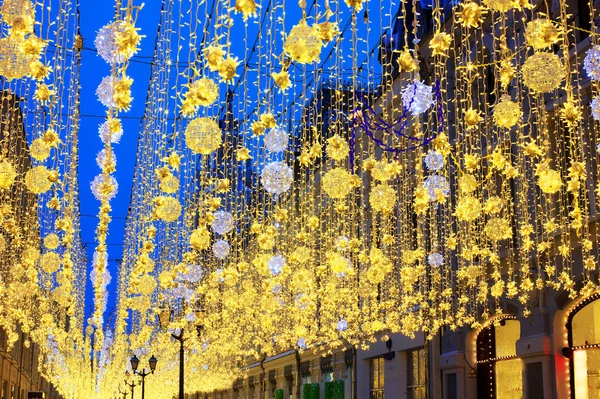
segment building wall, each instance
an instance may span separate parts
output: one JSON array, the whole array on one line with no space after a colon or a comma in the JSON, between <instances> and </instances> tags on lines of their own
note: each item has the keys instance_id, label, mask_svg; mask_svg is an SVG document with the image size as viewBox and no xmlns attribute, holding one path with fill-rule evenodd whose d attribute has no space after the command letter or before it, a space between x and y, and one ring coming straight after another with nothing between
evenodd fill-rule
<instances>
[{"instance_id":1,"label":"building wall","mask_svg":"<svg viewBox=\"0 0 600 399\"><path fill-rule=\"evenodd\" d=\"M23 334L18 328L19 338L12 349L8 349L6 341L6 335L4 331L0 330L0 399L26 399L29 392L44 392L46 399L57 399L62 398L58 393L39 372L39 350L38 346L30 342L26 334Z\"/></svg>"}]
</instances>

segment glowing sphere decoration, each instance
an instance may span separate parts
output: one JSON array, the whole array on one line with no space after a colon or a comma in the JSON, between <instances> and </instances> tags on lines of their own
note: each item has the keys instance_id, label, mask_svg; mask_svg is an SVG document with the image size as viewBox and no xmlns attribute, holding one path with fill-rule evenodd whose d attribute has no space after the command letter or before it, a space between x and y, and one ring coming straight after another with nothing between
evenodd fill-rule
<instances>
[{"instance_id":1,"label":"glowing sphere decoration","mask_svg":"<svg viewBox=\"0 0 600 399\"><path fill-rule=\"evenodd\" d=\"M596 80L600 80L600 46L596 45L589 49L584 60L584 68L591 79Z\"/></svg>"},{"instance_id":2,"label":"glowing sphere decoration","mask_svg":"<svg viewBox=\"0 0 600 399\"><path fill-rule=\"evenodd\" d=\"M32 2L29 0L4 0L0 8L0 14L3 20L7 25L14 26L25 23L27 25L31 28L33 27L33 22L34 10Z\"/></svg>"},{"instance_id":3,"label":"glowing sphere decoration","mask_svg":"<svg viewBox=\"0 0 600 399\"><path fill-rule=\"evenodd\" d=\"M0 39L0 75L4 77L8 80L17 79L21 79L30 73L30 64L37 58L23 52L21 48L21 42L19 39L12 36L8 36Z\"/></svg>"},{"instance_id":4,"label":"glowing sphere decoration","mask_svg":"<svg viewBox=\"0 0 600 399\"><path fill-rule=\"evenodd\" d=\"M432 106L434 102L433 87L425 84L418 80L416 80L404 88L401 95L403 107L407 108L413 116L417 116L428 110Z\"/></svg>"},{"instance_id":5,"label":"glowing sphere decoration","mask_svg":"<svg viewBox=\"0 0 600 399\"><path fill-rule=\"evenodd\" d=\"M226 234L232 230L234 226L234 220L232 214L226 211L219 211L214 213L214 218L211 224L211 226L214 232L221 235Z\"/></svg>"},{"instance_id":6,"label":"glowing sphere decoration","mask_svg":"<svg viewBox=\"0 0 600 399\"><path fill-rule=\"evenodd\" d=\"M489 220L484 229L486 236L493 241L500 241L506 239L512 238L512 231L511 227L509 223L506 219L502 218L493 218Z\"/></svg>"},{"instance_id":7,"label":"glowing sphere decoration","mask_svg":"<svg viewBox=\"0 0 600 399\"><path fill-rule=\"evenodd\" d=\"M213 245L213 253L216 258L221 260L227 258L229 254L230 250L230 246L228 242L224 240L217 240Z\"/></svg>"},{"instance_id":8,"label":"glowing sphere decoration","mask_svg":"<svg viewBox=\"0 0 600 399\"><path fill-rule=\"evenodd\" d=\"M543 49L551 46L559 41L560 37L560 31L551 20L544 18L538 18L529 22L526 27L525 36L528 45L537 50Z\"/></svg>"},{"instance_id":9,"label":"glowing sphere decoration","mask_svg":"<svg viewBox=\"0 0 600 399\"><path fill-rule=\"evenodd\" d=\"M186 273L184 274L179 273L179 278L189 282L191 283L195 283L200 281L204 275L204 271L200 265L195 264L191 264L187 266Z\"/></svg>"},{"instance_id":10,"label":"glowing sphere decoration","mask_svg":"<svg viewBox=\"0 0 600 399\"><path fill-rule=\"evenodd\" d=\"M504 13L510 10L516 6L516 2L512 0L484 0L484 4L490 9L496 11Z\"/></svg>"},{"instance_id":11,"label":"glowing sphere decoration","mask_svg":"<svg viewBox=\"0 0 600 399\"><path fill-rule=\"evenodd\" d=\"M526 59L522 67L522 74L524 83L533 91L537 93L544 93L552 91L558 88L563 80L565 75L564 67L560 59L556 54L544 52L538 52Z\"/></svg>"},{"instance_id":12,"label":"glowing sphere decoration","mask_svg":"<svg viewBox=\"0 0 600 399\"><path fill-rule=\"evenodd\" d=\"M104 169L107 165L109 161L109 156L108 158L106 149L101 149L103 150L99 151L96 157L96 162L99 168ZM109 150L108 154L110 154L110 162L115 168L116 166L116 157L113 151Z\"/></svg>"},{"instance_id":13,"label":"glowing sphere decoration","mask_svg":"<svg viewBox=\"0 0 600 399\"><path fill-rule=\"evenodd\" d=\"M105 107L110 108L114 108L117 106L116 102L113 97L114 91L114 87L118 81L113 75L104 77L99 85L96 90L96 94L99 100Z\"/></svg>"},{"instance_id":14,"label":"glowing sphere decoration","mask_svg":"<svg viewBox=\"0 0 600 399\"><path fill-rule=\"evenodd\" d=\"M261 174L261 183L267 192L278 195L287 192L290 188L293 181L293 172L290 166L283 162L276 161L270 163L265 166Z\"/></svg>"},{"instance_id":15,"label":"glowing sphere decoration","mask_svg":"<svg viewBox=\"0 0 600 399\"><path fill-rule=\"evenodd\" d=\"M341 332L343 332L347 330L348 328L348 324L346 320L342 319L340 319L337 324L336 326L338 331Z\"/></svg>"},{"instance_id":16,"label":"glowing sphere decoration","mask_svg":"<svg viewBox=\"0 0 600 399\"><path fill-rule=\"evenodd\" d=\"M305 338L299 338L297 342L297 346L302 350L305 350L307 348L307 344Z\"/></svg>"},{"instance_id":17,"label":"glowing sphere decoration","mask_svg":"<svg viewBox=\"0 0 600 399\"><path fill-rule=\"evenodd\" d=\"M591 110L593 118L598 121L600 121L600 96L596 96L592 101L590 107L591 105Z\"/></svg>"},{"instance_id":18,"label":"glowing sphere decoration","mask_svg":"<svg viewBox=\"0 0 600 399\"><path fill-rule=\"evenodd\" d=\"M52 273L57 272L61 265L61 256L54 252L46 252L41 256L40 261L40 265L43 270L47 273Z\"/></svg>"},{"instance_id":19,"label":"glowing sphere decoration","mask_svg":"<svg viewBox=\"0 0 600 399\"><path fill-rule=\"evenodd\" d=\"M313 63L319 59L321 50L323 44L314 28L309 26L304 18L297 25L293 27L286 40L284 46L284 50L294 61L303 64Z\"/></svg>"},{"instance_id":20,"label":"glowing sphere decoration","mask_svg":"<svg viewBox=\"0 0 600 399\"><path fill-rule=\"evenodd\" d=\"M112 175L107 178L102 174L96 176L90 184L91 189L96 199L101 200L104 198L107 200L111 200L117 195L118 191L118 184L116 180Z\"/></svg>"},{"instance_id":21,"label":"glowing sphere decoration","mask_svg":"<svg viewBox=\"0 0 600 399\"><path fill-rule=\"evenodd\" d=\"M47 235L44 239L44 245L47 249L51 250L55 250L60 244L60 240L59 238L56 234L52 233Z\"/></svg>"},{"instance_id":22,"label":"glowing sphere decoration","mask_svg":"<svg viewBox=\"0 0 600 399\"><path fill-rule=\"evenodd\" d=\"M222 132L217 122L211 118L205 117L201 117L195 119L189 123L185 131L186 144L193 152L204 155L208 155L217 150L221 146L222 140Z\"/></svg>"},{"instance_id":23,"label":"glowing sphere decoration","mask_svg":"<svg viewBox=\"0 0 600 399\"><path fill-rule=\"evenodd\" d=\"M520 105L512 100L509 95L505 94L501 98L494 108L493 117L494 122L497 126L507 128L509 129L516 125L522 116L522 111Z\"/></svg>"},{"instance_id":24,"label":"glowing sphere decoration","mask_svg":"<svg viewBox=\"0 0 600 399\"><path fill-rule=\"evenodd\" d=\"M110 65L113 65L117 63L122 63L126 61L125 54L118 52L118 46L116 40L116 31L120 29L121 22L117 21L110 24L106 25L99 30L94 41L95 46L99 55Z\"/></svg>"},{"instance_id":25,"label":"glowing sphere decoration","mask_svg":"<svg viewBox=\"0 0 600 399\"><path fill-rule=\"evenodd\" d=\"M169 174L160 180L160 189L164 192L169 194L173 194L177 192L179 189L179 179L175 176L171 174Z\"/></svg>"},{"instance_id":26,"label":"glowing sphere decoration","mask_svg":"<svg viewBox=\"0 0 600 399\"><path fill-rule=\"evenodd\" d=\"M35 159L39 161L43 161L43 160L47 159L50 154L51 148L41 137L37 139L33 140L31 144L29 149L30 151L30 155Z\"/></svg>"},{"instance_id":27,"label":"glowing sphere decoration","mask_svg":"<svg viewBox=\"0 0 600 399\"><path fill-rule=\"evenodd\" d=\"M322 179L322 186L324 191L332 198L337 199L341 199L347 196L351 191L353 187L353 175L343 168L334 168L327 172Z\"/></svg>"},{"instance_id":28,"label":"glowing sphere decoration","mask_svg":"<svg viewBox=\"0 0 600 399\"><path fill-rule=\"evenodd\" d=\"M372 207L376 212L386 213L393 212L397 197L396 192L394 189L386 184L379 184L371 189L369 200Z\"/></svg>"},{"instance_id":29,"label":"glowing sphere decoration","mask_svg":"<svg viewBox=\"0 0 600 399\"><path fill-rule=\"evenodd\" d=\"M430 150L427 154L424 159L424 161L428 169L432 171L437 171L441 169L443 167L444 163L444 156L438 152L434 150Z\"/></svg>"},{"instance_id":30,"label":"glowing sphere decoration","mask_svg":"<svg viewBox=\"0 0 600 399\"><path fill-rule=\"evenodd\" d=\"M434 174L427 177L424 182L424 186L427 190L430 201L434 201L437 199L439 194L443 197L447 197L450 192L450 187L449 183L446 178L438 174Z\"/></svg>"},{"instance_id":31,"label":"glowing sphere decoration","mask_svg":"<svg viewBox=\"0 0 600 399\"><path fill-rule=\"evenodd\" d=\"M289 137L286 131L278 127L276 127L269 130L265 137L265 145L266 149L270 152L276 153L285 151L288 147Z\"/></svg>"},{"instance_id":32,"label":"glowing sphere decoration","mask_svg":"<svg viewBox=\"0 0 600 399\"><path fill-rule=\"evenodd\" d=\"M41 194L47 192L51 188L52 184L50 180L50 171L44 166L38 166L31 169L26 173L25 178L25 185L29 191L35 194Z\"/></svg>"},{"instance_id":33,"label":"glowing sphere decoration","mask_svg":"<svg viewBox=\"0 0 600 399\"><path fill-rule=\"evenodd\" d=\"M281 274L286 263L285 259L282 255L278 254L272 257L268 262L268 268L272 275L276 276L277 275Z\"/></svg>"},{"instance_id":34,"label":"glowing sphere decoration","mask_svg":"<svg viewBox=\"0 0 600 399\"><path fill-rule=\"evenodd\" d=\"M444 259L443 255L438 252L433 252L428 255L428 263L430 266L439 267L443 265Z\"/></svg>"},{"instance_id":35,"label":"glowing sphere decoration","mask_svg":"<svg viewBox=\"0 0 600 399\"><path fill-rule=\"evenodd\" d=\"M166 222L173 222L177 220L181 214L182 208L180 202L176 198L168 196L160 196L155 199L156 209L156 216L160 219Z\"/></svg>"},{"instance_id":36,"label":"glowing sphere decoration","mask_svg":"<svg viewBox=\"0 0 600 399\"><path fill-rule=\"evenodd\" d=\"M547 194L553 194L557 193L562 185L562 181L560 173L558 171L548 168L538 173L538 185L542 191Z\"/></svg>"},{"instance_id":37,"label":"glowing sphere decoration","mask_svg":"<svg viewBox=\"0 0 600 399\"><path fill-rule=\"evenodd\" d=\"M198 228L193 230L190 236L190 244L195 250L199 251L207 249L210 245L210 234L206 228Z\"/></svg>"},{"instance_id":38,"label":"glowing sphere decoration","mask_svg":"<svg viewBox=\"0 0 600 399\"><path fill-rule=\"evenodd\" d=\"M109 143L115 144L119 143L123 133L123 129L121 127L118 131L111 132L110 121L106 121L99 126L99 135L103 143Z\"/></svg>"},{"instance_id":39,"label":"glowing sphere decoration","mask_svg":"<svg viewBox=\"0 0 600 399\"><path fill-rule=\"evenodd\" d=\"M455 214L458 220L463 221L470 222L476 219L481 215L482 207L480 201L475 197L471 195L465 195L459 199L456 207Z\"/></svg>"},{"instance_id":40,"label":"glowing sphere decoration","mask_svg":"<svg viewBox=\"0 0 600 399\"><path fill-rule=\"evenodd\" d=\"M17 175L14 167L11 163L6 160L2 160L0 163L0 189L5 189L10 188L13 184Z\"/></svg>"}]
</instances>

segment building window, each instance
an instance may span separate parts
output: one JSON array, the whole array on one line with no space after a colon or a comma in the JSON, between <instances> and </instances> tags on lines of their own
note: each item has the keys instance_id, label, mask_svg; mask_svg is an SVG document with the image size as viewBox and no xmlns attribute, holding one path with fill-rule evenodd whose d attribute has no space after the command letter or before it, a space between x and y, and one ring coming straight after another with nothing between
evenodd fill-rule
<instances>
[{"instance_id":1,"label":"building window","mask_svg":"<svg viewBox=\"0 0 600 399\"><path fill-rule=\"evenodd\" d=\"M370 360L370 399L385 399L384 380L384 358L376 358Z\"/></svg>"},{"instance_id":2,"label":"building window","mask_svg":"<svg viewBox=\"0 0 600 399\"><path fill-rule=\"evenodd\" d=\"M522 398L522 366L521 361L516 354L516 343L520 336L520 324L518 320L512 319L502 319L491 324L481 330L477 337L477 386L478 398L503 399L509 399Z\"/></svg>"},{"instance_id":3,"label":"building window","mask_svg":"<svg viewBox=\"0 0 600 399\"><path fill-rule=\"evenodd\" d=\"M7 394L8 396L8 382L5 380L4 379L2 386L2 399L8 399Z\"/></svg>"},{"instance_id":4,"label":"building window","mask_svg":"<svg viewBox=\"0 0 600 399\"><path fill-rule=\"evenodd\" d=\"M571 364L571 385L574 392L575 399L600 397L600 347L596 347L600 345L600 300L593 300L590 302L585 303L570 316L570 320L567 325L569 330L569 344L573 352Z\"/></svg>"},{"instance_id":5,"label":"building window","mask_svg":"<svg viewBox=\"0 0 600 399\"><path fill-rule=\"evenodd\" d=\"M425 399L427 396L426 382L427 378L427 374L426 353L422 347L421 349L409 351L407 353L407 399Z\"/></svg>"}]
</instances>

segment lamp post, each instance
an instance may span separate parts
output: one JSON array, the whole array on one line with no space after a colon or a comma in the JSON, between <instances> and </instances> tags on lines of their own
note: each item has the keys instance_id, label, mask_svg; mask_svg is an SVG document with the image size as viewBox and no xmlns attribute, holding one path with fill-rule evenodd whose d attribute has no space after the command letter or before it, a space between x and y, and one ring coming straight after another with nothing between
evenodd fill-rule
<instances>
[{"instance_id":1,"label":"lamp post","mask_svg":"<svg viewBox=\"0 0 600 399\"><path fill-rule=\"evenodd\" d=\"M184 329L182 328L179 334L171 334L172 337L180 343L179 358L179 399L184 399ZM163 330L167 329L168 325L172 318L173 312L170 308L166 306L162 306L159 314L158 315L160 325Z\"/></svg>"},{"instance_id":2,"label":"lamp post","mask_svg":"<svg viewBox=\"0 0 600 399\"><path fill-rule=\"evenodd\" d=\"M137 371L139 363L139 359L134 355L130 360L133 372L133 373L138 375L142 377L142 399L145 399L145 377L149 375L154 373L157 363L157 359L153 356L149 359L149 363L150 371L147 373L145 367L141 372Z\"/></svg>"},{"instance_id":3,"label":"lamp post","mask_svg":"<svg viewBox=\"0 0 600 399\"><path fill-rule=\"evenodd\" d=\"M129 372L126 372L127 379L126 377L125 382L125 384L131 388L131 399L134 399L134 388L137 384L130 378L129 377ZM131 379L131 383L129 382Z\"/></svg>"}]
</instances>

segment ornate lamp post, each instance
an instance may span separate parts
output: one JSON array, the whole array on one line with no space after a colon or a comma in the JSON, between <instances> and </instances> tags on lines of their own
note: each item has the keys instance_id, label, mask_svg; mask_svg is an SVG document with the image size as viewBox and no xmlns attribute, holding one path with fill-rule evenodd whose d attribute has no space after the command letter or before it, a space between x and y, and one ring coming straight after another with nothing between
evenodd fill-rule
<instances>
[{"instance_id":1,"label":"ornate lamp post","mask_svg":"<svg viewBox=\"0 0 600 399\"><path fill-rule=\"evenodd\" d=\"M130 360L133 372L133 373L138 375L142 377L142 399L145 399L145 377L149 375L154 373L156 368L157 360L153 355L149 360L149 364L150 370L148 373L145 368L141 372L137 371L139 364L139 359L134 355ZM132 391L132 397L133 395L133 389Z\"/></svg>"},{"instance_id":2,"label":"ornate lamp post","mask_svg":"<svg viewBox=\"0 0 600 399\"><path fill-rule=\"evenodd\" d=\"M126 375L125 384L131 388L131 399L134 399L134 387L137 385L130 376L129 372L126 372ZM131 380L131 384L130 382Z\"/></svg>"},{"instance_id":3,"label":"ornate lamp post","mask_svg":"<svg viewBox=\"0 0 600 399\"><path fill-rule=\"evenodd\" d=\"M184 399L184 329L182 328L179 334L171 334L172 337L180 343L179 358L179 399ZM158 316L161 329L166 330L171 320L173 315L173 311L167 306L163 305Z\"/></svg>"}]
</instances>

